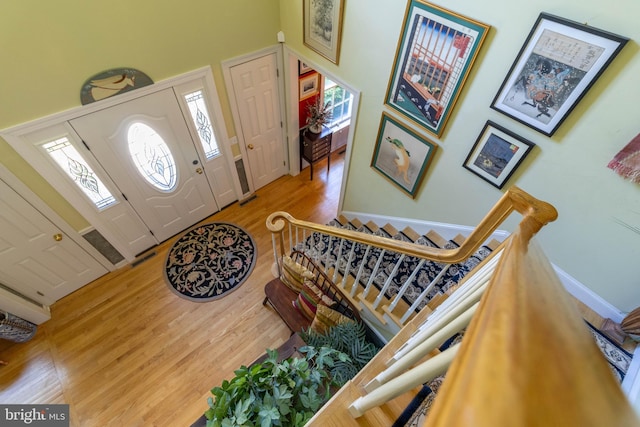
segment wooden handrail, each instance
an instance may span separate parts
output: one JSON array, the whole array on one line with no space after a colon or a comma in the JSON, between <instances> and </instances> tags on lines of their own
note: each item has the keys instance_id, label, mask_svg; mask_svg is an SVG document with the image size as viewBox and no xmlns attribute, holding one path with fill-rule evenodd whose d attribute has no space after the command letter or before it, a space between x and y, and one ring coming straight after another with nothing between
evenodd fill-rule
<instances>
[{"instance_id":1,"label":"wooden handrail","mask_svg":"<svg viewBox=\"0 0 640 427\"><path fill-rule=\"evenodd\" d=\"M457 249L440 249L393 239L348 230L314 223L296 219L286 212L279 211L271 214L266 221L267 228L274 234L280 234L280 245L281 255L285 255L285 249L283 232L287 224L312 231L334 236L417 257L444 263L458 263L468 258L479 248L510 214L517 211L524 216L523 220L534 233L546 224L557 218L557 212L553 206L535 198L517 187L512 187L507 191Z\"/></svg>"},{"instance_id":2,"label":"wooden handrail","mask_svg":"<svg viewBox=\"0 0 640 427\"><path fill-rule=\"evenodd\" d=\"M639 421L589 332L574 303L567 294L550 264L532 236L537 231L536 224L525 222L510 237L498 267L465 336L459 352L452 364L425 423L426 427L578 426L639 426Z\"/></svg>"}]
</instances>

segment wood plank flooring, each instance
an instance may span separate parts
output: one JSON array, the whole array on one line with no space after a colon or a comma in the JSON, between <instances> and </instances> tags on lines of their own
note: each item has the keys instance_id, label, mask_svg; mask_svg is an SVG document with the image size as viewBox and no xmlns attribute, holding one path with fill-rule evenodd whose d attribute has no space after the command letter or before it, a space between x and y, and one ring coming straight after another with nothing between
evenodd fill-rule
<instances>
[{"instance_id":1,"label":"wood plank flooring","mask_svg":"<svg viewBox=\"0 0 640 427\"><path fill-rule=\"evenodd\" d=\"M272 309L262 306L264 284L272 278L270 271L273 260L271 237L265 226L266 217L275 210L284 210L299 218L324 224L336 216L343 169L343 155L333 153L329 174L323 162L319 162L313 182L309 180L309 170L305 169L298 177L285 176L257 191L255 199L243 205L236 203L211 216L202 222L219 221L236 223L251 233L258 247L258 261L250 277L241 287L222 299L206 303L195 303L180 298L168 289L162 275L167 251L177 236L154 248L156 255L135 267L128 266L104 276L52 305L52 319L39 327L35 337L27 343L0 342L0 359L9 363L0 367L0 403L70 403L71 426L190 426L206 409L210 389L233 375L235 369L256 359L268 348L276 348L288 338L290 332Z\"/></svg>"}]
</instances>

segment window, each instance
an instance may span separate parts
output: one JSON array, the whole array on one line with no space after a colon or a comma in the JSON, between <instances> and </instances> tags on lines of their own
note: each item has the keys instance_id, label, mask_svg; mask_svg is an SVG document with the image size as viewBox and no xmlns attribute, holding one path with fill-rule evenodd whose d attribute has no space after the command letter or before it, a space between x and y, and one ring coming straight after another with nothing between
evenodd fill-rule
<instances>
[{"instance_id":1,"label":"window","mask_svg":"<svg viewBox=\"0 0 640 427\"><path fill-rule=\"evenodd\" d=\"M76 184L98 209L103 209L116 203L116 200L80 154L67 138L63 137L53 141L43 144L42 147L45 151L55 162Z\"/></svg>"},{"instance_id":2,"label":"window","mask_svg":"<svg viewBox=\"0 0 640 427\"><path fill-rule=\"evenodd\" d=\"M193 122L197 130L199 137L201 143L207 159L219 156L220 152L213 131L208 111L203 94L203 90L199 90L185 95L184 98L189 108Z\"/></svg>"},{"instance_id":3,"label":"window","mask_svg":"<svg viewBox=\"0 0 640 427\"><path fill-rule=\"evenodd\" d=\"M135 122L129 127L128 134L128 146L131 157L139 172L145 180L158 189L165 191L170 191L176 186L176 167L174 159L166 143L160 135L148 125L139 122Z\"/></svg>"},{"instance_id":4,"label":"window","mask_svg":"<svg viewBox=\"0 0 640 427\"><path fill-rule=\"evenodd\" d=\"M328 78L325 78L324 91L324 102L325 104L329 103L329 108L332 113L330 122L326 125L329 127L339 126L343 124L348 124L350 120L353 96L347 91Z\"/></svg>"}]
</instances>

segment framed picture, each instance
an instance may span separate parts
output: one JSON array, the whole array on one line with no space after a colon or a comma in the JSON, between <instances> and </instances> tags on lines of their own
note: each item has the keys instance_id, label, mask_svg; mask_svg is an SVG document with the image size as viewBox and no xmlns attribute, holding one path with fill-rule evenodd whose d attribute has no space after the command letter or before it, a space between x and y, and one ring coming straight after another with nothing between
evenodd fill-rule
<instances>
[{"instance_id":1,"label":"framed picture","mask_svg":"<svg viewBox=\"0 0 640 427\"><path fill-rule=\"evenodd\" d=\"M601 30L541 12L492 103L492 108L548 136L553 134L626 43L628 39Z\"/></svg>"},{"instance_id":2,"label":"framed picture","mask_svg":"<svg viewBox=\"0 0 640 427\"><path fill-rule=\"evenodd\" d=\"M440 7L418 0L413 0L408 3L401 35L384 103L437 136L441 135L486 35L490 27Z\"/></svg>"},{"instance_id":3,"label":"framed picture","mask_svg":"<svg viewBox=\"0 0 640 427\"><path fill-rule=\"evenodd\" d=\"M342 19L344 0L303 0L303 43L305 45L337 65L338 63L341 39Z\"/></svg>"},{"instance_id":4,"label":"framed picture","mask_svg":"<svg viewBox=\"0 0 640 427\"><path fill-rule=\"evenodd\" d=\"M485 125L463 164L464 167L486 181L498 188L502 188L506 182L529 153L535 144L521 137L491 121L487 121Z\"/></svg>"},{"instance_id":5,"label":"framed picture","mask_svg":"<svg viewBox=\"0 0 640 427\"><path fill-rule=\"evenodd\" d=\"M317 94L318 92L318 87L319 73L314 73L299 78L299 100L301 101Z\"/></svg>"},{"instance_id":6,"label":"framed picture","mask_svg":"<svg viewBox=\"0 0 640 427\"><path fill-rule=\"evenodd\" d=\"M412 130L406 127L383 112L371 165L375 169L414 199L418 188L433 158L438 145L425 139Z\"/></svg>"},{"instance_id":7,"label":"framed picture","mask_svg":"<svg viewBox=\"0 0 640 427\"><path fill-rule=\"evenodd\" d=\"M305 63L301 61L298 61L299 69L299 74L300 76L307 73L314 71L314 69Z\"/></svg>"}]
</instances>

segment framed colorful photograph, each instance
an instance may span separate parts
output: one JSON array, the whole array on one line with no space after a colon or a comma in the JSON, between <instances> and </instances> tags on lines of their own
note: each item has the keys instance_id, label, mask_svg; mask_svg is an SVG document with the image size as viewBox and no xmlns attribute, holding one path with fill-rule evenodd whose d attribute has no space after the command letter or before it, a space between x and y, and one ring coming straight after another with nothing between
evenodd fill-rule
<instances>
[{"instance_id":1,"label":"framed colorful photograph","mask_svg":"<svg viewBox=\"0 0 640 427\"><path fill-rule=\"evenodd\" d=\"M490 107L548 136L552 135L624 46L629 39L611 33L545 13L541 13L535 23L493 101Z\"/></svg>"},{"instance_id":2,"label":"framed colorful photograph","mask_svg":"<svg viewBox=\"0 0 640 427\"><path fill-rule=\"evenodd\" d=\"M299 78L299 100L301 101L313 96L318 93L319 75L318 73L311 73L313 74L303 76Z\"/></svg>"},{"instance_id":3,"label":"framed colorful photograph","mask_svg":"<svg viewBox=\"0 0 640 427\"><path fill-rule=\"evenodd\" d=\"M338 64L341 39L343 6L345 0L303 0L303 44L310 48L335 64Z\"/></svg>"},{"instance_id":4,"label":"framed colorful photograph","mask_svg":"<svg viewBox=\"0 0 640 427\"><path fill-rule=\"evenodd\" d=\"M402 124L383 112L377 138L376 148L370 165L397 186L404 192L415 199L417 190L433 158L438 146Z\"/></svg>"},{"instance_id":5,"label":"framed colorful photograph","mask_svg":"<svg viewBox=\"0 0 640 427\"><path fill-rule=\"evenodd\" d=\"M413 0L408 3L401 35L385 99L385 104L402 114L428 131L439 137L443 131L488 31L489 26L434 5L418 0Z\"/></svg>"},{"instance_id":6,"label":"framed colorful photograph","mask_svg":"<svg viewBox=\"0 0 640 427\"><path fill-rule=\"evenodd\" d=\"M464 167L499 189L502 188L524 159L536 145L491 121L487 121L463 164Z\"/></svg>"}]
</instances>

